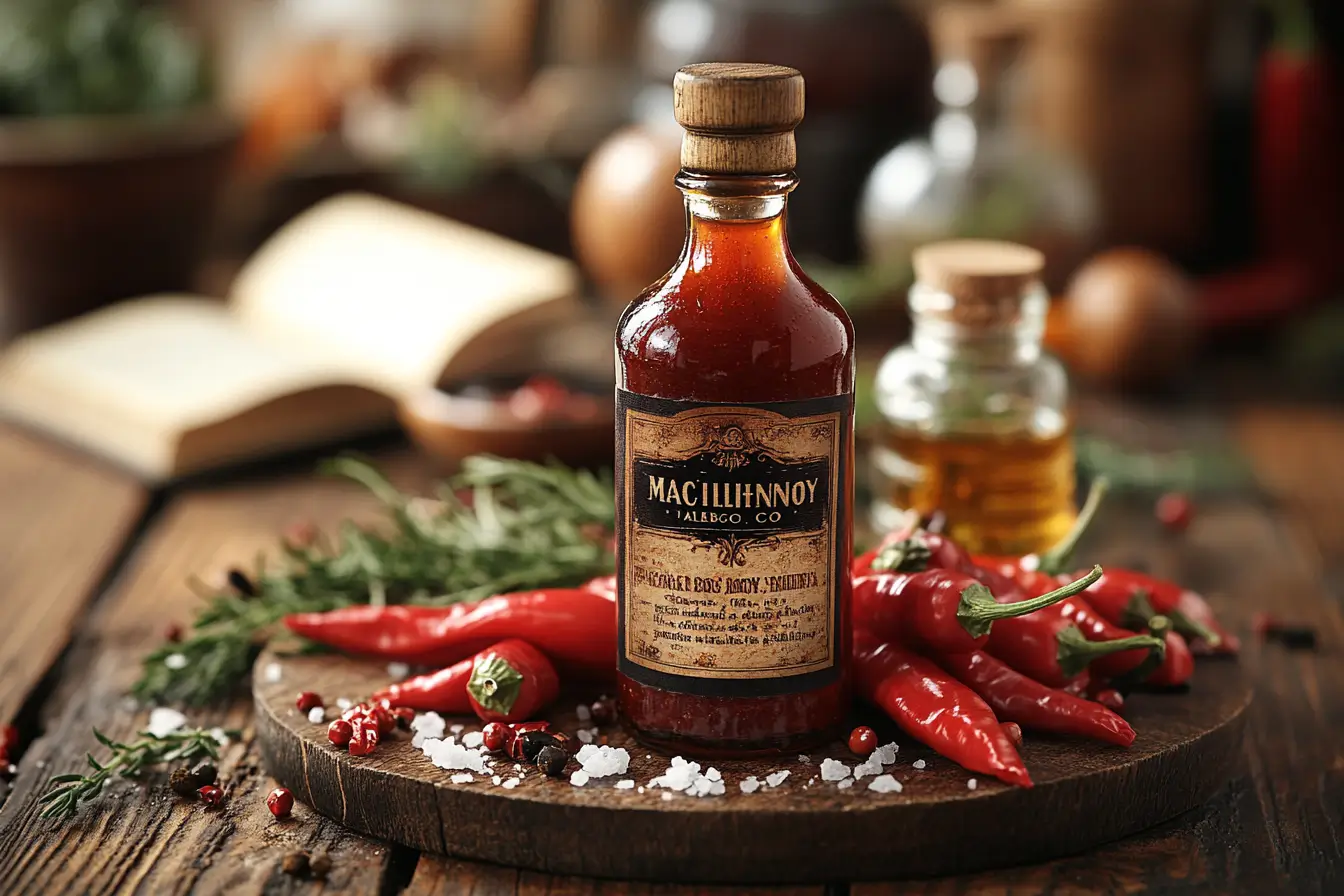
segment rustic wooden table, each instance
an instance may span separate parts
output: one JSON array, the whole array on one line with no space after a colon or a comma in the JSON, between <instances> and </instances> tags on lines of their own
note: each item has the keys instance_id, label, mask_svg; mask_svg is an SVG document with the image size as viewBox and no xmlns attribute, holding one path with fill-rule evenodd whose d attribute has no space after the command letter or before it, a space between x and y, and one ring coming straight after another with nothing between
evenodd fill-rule
<instances>
[{"instance_id":1,"label":"rustic wooden table","mask_svg":"<svg viewBox=\"0 0 1344 896\"><path fill-rule=\"evenodd\" d=\"M28 746L0 815L0 893L146 892L245 893L330 890L390 894L692 893L1033 894L1166 892L1339 893L1344 891L1344 628L1338 603L1344 580L1344 414L1322 410L1281 410L1264 406L1227 411L1218 422L1253 462L1261 491L1209 500L1184 538L1161 537L1144 506L1119 504L1089 554L1104 562L1143 562L1207 590L1220 610L1243 633L1254 610L1265 606L1319 630L1319 650L1293 652L1247 638L1241 664L1257 686L1240 772L1213 802L1141 835L1083 855L1035 866L923 882L837 883L826 887L735 888L662 886L566 878L439 858L358 836L298 806L293 824L273 824L261 803L271 785L252 743L249 699L192 718L246 730L220 764L232 795L222 812L203 812L174 800L164 787L120 789L64 824L39 819L36 801L49 775L79 769L95 725L115 737L129 736L145 720L122 703L143 654L158 643L169 620L187 621L193 598L183 584L189 575L249 562L272 545L281 526L300 517L324 522L372 513L370 502L353 488L315 479L303 466L151 494L131 479L14 429L0 428L0 720L15 720ZM335 864L326 884L296 881L280 872L281 858L294 849L327 850ZM417 459L396 450L386 457L396 480L412 488L427 477Z\"/></svg>"}]
</instances>

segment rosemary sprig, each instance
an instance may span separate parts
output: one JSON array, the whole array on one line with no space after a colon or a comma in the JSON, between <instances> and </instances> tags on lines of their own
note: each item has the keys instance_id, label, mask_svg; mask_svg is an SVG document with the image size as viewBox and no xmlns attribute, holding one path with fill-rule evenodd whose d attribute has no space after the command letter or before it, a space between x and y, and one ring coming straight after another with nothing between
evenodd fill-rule
<instances>
[{"instance_id":1,"label":"rosemary sprig","mask_svg":"<svg viewBox=\"0 0 1344 896\"><path fill-rule=\"evenodd\" d=\"M141 678L133 687L134 696L146 702L200 705L229 695L245 678L265 637L285 614L326 610L358 603L449 604L532 587L572 585L611 571L614 562L608 539L614 526L614 493L610 477L564 467L479 456L466 459L461 474L444 483L436 498L416 498L401 493L372 466L355 458L341 458L324 465L325 472L362 483L382 502L391 523L385 531L369 531L346 521L330 539L318 538L311 545L284 544L282 563L273 567L259 561L249 583L252 594L234 587L209 595L188 639L160 647L145 657Z\"/></svg>"},{"instance_id":2,"label":"rosemary sprig","mask_svg":"<svg viewBox=\"0 0 1344 896\"><path fill-rule=\"evenodd\" d=\"M41 817L69 817L76 813L80 804L98 796L114 772L124 778L137 778L146 768L169 763L189 763L200 758L218 759L220 746L213 731L198 728L184 729L161 735L140 731L140 739L128 744L112 740L95 728L93 732L98 741L111 751L111 757L100 762L91 753L86 755L92 773L87 775L75 773L52 776L48 782L49 790L38 801L45 806ZM224 732L231 737L237 737L239 732Z\"/></svg>"}]
</instances>

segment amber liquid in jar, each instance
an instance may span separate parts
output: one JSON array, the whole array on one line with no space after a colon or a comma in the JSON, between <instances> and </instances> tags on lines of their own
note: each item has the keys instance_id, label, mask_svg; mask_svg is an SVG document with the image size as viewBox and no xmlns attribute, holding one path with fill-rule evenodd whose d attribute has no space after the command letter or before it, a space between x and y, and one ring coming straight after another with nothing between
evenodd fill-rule
<instances>
[{"instance_id":1,"label":"amber liquid in jar","mask_svg":"<svg viewBox=\"0 0 1344 896\"><path fill-rule=\"evenodd\" d=\"M683 171L677 181L688 202L688 234L681 258L672 271L630 305L618 326L616 339L618 388L645 396L731 405L791 401L851 395L854 387L853 327L839 303L803 272L788 250L784 214L785 197L797 181L790 175L770 177L706 177ZM850 581L842 569L835 577L839 632L838 677L815 689L764 696L703 696L652 687L622 673L617 676L622 720L640 740L675 752L705 756L744 756L803 750L834 739L844 721L850 702L848 673ZM852 555L853 440L846 420L838 486L840 513L835 522L836 551L844 559ZM618 570L625 568L626 558L618 555Z\"/></svg>"},{"instance_id":2,"label":"amber liquid in jar","mask_svg":"<svg viewBox=\"0 0 1344 896\"><path fill-rule=\"evenodd\" d=\"M944 515L947 534L973 553L1017 556L1044 551L1062 539L1074 524L1074 457L1071 431L1067 428L1045 437L1031 434L933 436L915 431L896 429L885 435L887 482L891 506L916 510L923 517L940 510Z\"/></svg>"}]
</instances>

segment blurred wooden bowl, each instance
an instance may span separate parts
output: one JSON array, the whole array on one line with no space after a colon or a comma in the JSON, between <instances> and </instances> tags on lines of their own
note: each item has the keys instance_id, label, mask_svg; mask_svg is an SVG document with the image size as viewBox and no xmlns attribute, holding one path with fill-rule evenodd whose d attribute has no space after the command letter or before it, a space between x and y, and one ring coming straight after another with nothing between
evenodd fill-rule
<instances>
[{"instance_id":1,"label":"blurred wooden bowl","mask_svg":"<svg viewBox=\"0 0 1344 896\"><path fill-rule=\"evenodd\" d=\"M430 388L408 395L398 405L398 417L409 438L428 456L448 469L455 468L465 456L482 453L533 461L543 461L553 458L575 467L611 467L614 449L614 416L611 401L596 401L596 414L590 418L570 419L559 417L528 419L521 417L496 396L452 393Z\"/></svg>"},{"instance_id":2,"label":"blurred wooden bowl","mask_svg":"<svg viewBox=\"0 0 1344 896\"><path fill-rule=\"evenodd\" d=\"M220 112L203 110L166 115L0 119L0 342L29 329L76 315L112 301L155 292L189 289L205 249L217 200L228 175L239 134L237 125Z\"/></svg>"}]
</instances>

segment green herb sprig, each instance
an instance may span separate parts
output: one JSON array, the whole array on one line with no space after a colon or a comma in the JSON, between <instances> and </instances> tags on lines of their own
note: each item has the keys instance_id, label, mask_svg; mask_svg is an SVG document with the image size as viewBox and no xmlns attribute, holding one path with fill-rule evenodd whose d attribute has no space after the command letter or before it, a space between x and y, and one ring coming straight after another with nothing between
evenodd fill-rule
<instances>
[{"instance_id":1,"label":"green herb sprig","mask_svg":"<svg viewBox=\"0 0 1344 896\"><path fill-rule=\"evenodd\" d=\"M575 470L556 463L538 464L478 455L465 460L461 474L445 482L436 498L414 498L399 491L371 465L349 457L326 463L325 472L361 483L380 500L392 524L384 531L370 531L346 521L331 539L318 538L310 544L284 543L282 563L271 567L260 561L246 589L232 587L210 594L185 641L165 644L148 655L133 693L140 701L200 705L222 698L243 682L266 636L287 613L316 612L362 603L411 603L437 605L480 599L493 594L536 587L576 585L615 568L609 537L614 528L614 492L610 476Z\"/></svg>"},{"instance_id":2,"label":"green herb sprig","mask_svg":"<svg viewBox=\"0 0 1344 896\"><path fill-rule=\"evenodd\" d=\"M87 775L75 773L52 776L48 782L49 790L38 801L45 806L41 817L67 818L75 814L80 804L98 796L114 773L125 778L135 778L148 768L169 763L188 763L201 758L218 759L220 744L214 731L197 728L180 730L159 736L148 731L140 731L140 739L128 744L112 740L95 728L93 733L99 742L111 751L111 757L100 762L90 752L86 760L93 773ZM238 737L238 732L223 732L230 737Z\"/></svg>"}]
</instances>

